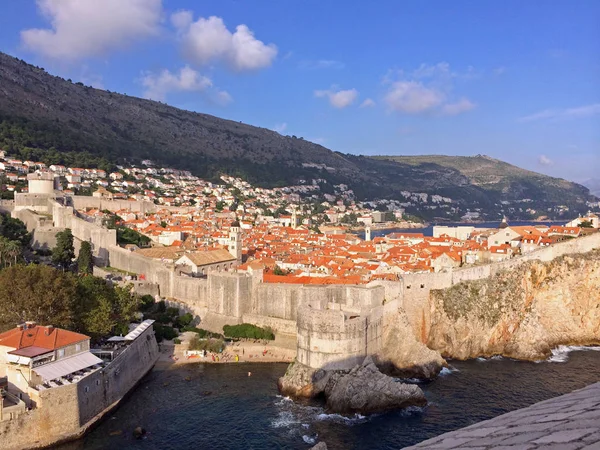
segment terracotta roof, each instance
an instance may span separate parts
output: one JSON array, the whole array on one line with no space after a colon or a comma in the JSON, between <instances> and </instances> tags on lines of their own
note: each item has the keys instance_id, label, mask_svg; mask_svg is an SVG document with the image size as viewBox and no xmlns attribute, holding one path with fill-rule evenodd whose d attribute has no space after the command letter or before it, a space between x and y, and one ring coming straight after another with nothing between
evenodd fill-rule
<instances>
[{"instance_id":1,"label":"terracotta roof","mask_svg":"<svg viewBox=\"0 0 600 450\"><path fill-rule=\"evenodd\" d=\"M236 259L233 255L226 250L222 249L208 251L187 253L181 256L183 257L187 257L191 262L197 266L201 266L205 265L216 264L224 262L235 261Z\"/></svg>"},{"instance_id":2,"label":"terracotta roof","mask_svg":"<svg viewBox=\"0 0 600 450\"><path fill-rule=\"evenodd\" d=\"M26 329L14 328L4 333L0 334L0 346L12 347L18 350L28 347L35 347L52 350L90 339L88 336L81 334L58 328L42 326L34 326Z\"/></svg>"},{"instance_id":3,"label":"terracotta roof","mask_svg":"<svg viewBox=\"0 0 600 450\"><path fill-rule=\"evenodd\" d=\"M171 260L178 259L183 252L181 248L173 247L157 247L153 248L138 249L135 253L149 258L158 259L162 259L162 258Z\"/></svg>"}]
</instances>

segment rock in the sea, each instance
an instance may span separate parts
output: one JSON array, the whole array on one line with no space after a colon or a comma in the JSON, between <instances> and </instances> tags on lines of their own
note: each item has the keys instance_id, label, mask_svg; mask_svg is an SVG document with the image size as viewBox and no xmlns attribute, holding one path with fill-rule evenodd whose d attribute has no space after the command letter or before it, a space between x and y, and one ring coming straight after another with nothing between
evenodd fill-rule
<instances>
[{"instance_id":1,"label":"rock in the sea","mask_svg":"<svg viewBox=\"0 0 600 450\"><path fill-rule=\"evenodd\" d=\"M332 373L321 369L314 369L296 361L289 365L284 376L278 380L278 387L280 392L284 395L295 397L315 397L323 393L328 380Z\"/></svg>"},{"instance_id":2,"label":"rock in the sea","mask_svg":"<svg viewBox=\"0 0 600 450\"><path fill-rule=\"evenodd\" d=\"M422 391L418 386L399 382L399 381L380 372L374 363L371 357L367 357L362 365L355 367L347 373L339 372L331 375L325 388L325 395L328 409L332 412L343 414L359 413L364 414L381 412L392 409L413 406L424 406L427 402Z\"/></svg>"},{"instance_id":3,"label":"rock in the sea","mask_svg":"<svg viewBox=\"0 0 600 450\"><path fill-rule=\"evenodd\" d=\"M377 366L385 373L395 376L410 378L420 378L431 379L437 377L442 368L447 366L446 362L438 351L432 350L415 338L409 321L404 310L400 309L397 313L388 315L385 320L383 334L383 347L377 356Z\"/></svg>"},{"instance_id":4,"label":"rock in the sea","mask_svg":"<svg viewBox=\"0 0 600 450\"><path fill-rule=\"evenodd\" d=\"M327 446L325 442L319 442L319 443L309 449L310 450L327 450Z\"/></svg>"},{"instance_id":5,"label":"rock in the sea","mask_svg":"<svg viewBox=\"0 0 600 450\"><path fill-rule=\"evenodd\" d=\"M136 439L140 439L146 434L146 430L143 428L138 426L134 429L133 434Z\"/></svg>"}]
</instances>

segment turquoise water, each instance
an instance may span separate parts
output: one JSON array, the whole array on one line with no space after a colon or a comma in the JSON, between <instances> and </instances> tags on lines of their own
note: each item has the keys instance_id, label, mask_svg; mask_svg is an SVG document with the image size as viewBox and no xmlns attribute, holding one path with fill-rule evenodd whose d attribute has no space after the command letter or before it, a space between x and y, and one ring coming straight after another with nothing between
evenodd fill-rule
<instances>
[{"instance_id":1,"label":"turquoise water","mask_svg":"<svg viewBox=\"0 0 600 450\"><path fill-rule=\"evenodd\" d=\"M305 449L324 439L330 449L398 449L449 431L580 388L600 380L600 351L588 351L557 354L552 362L532 363L501 359L451 362L453 369L447 370L435 381L421 385L429 401L428 406L372 416L347 418L326 413L323 404L314 401L295 403L278 395L275 381L285 372L286 364L269 364L191 365L181 368L151 372L117 410L88 435L79 441L56 447L61 450L132 449ZM144 440L134 440L132 432L137 425L149 430Z\"/></svg>"}]
</instances>

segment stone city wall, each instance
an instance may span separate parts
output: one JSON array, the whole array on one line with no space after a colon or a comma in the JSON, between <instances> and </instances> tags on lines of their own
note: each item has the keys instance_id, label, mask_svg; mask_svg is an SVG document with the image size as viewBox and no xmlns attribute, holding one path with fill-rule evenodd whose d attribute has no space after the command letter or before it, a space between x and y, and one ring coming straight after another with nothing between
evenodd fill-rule
<instances>
[{"instance_id":1,"label":"stone city wall","mask_svg":"<svg viewBox=\"0 0 600 450\"><path fill-rule=\"evenodd\" d=\"M588 236L565 241L557 244L539 249L533 252L504 261L477 266L450 270L446 272L415 274L405 274L401 276L402 290L401 306L404 308L416 338L423 342L423 337L429 333L431 322L430 291L447 289L460 282L485 279L502 271L512 270L526 262L535 260L550 261L558 257L569 254L585 253L600 247L600 233L595 233Z\"/></svg>"},{"instance_id":2,"label":"stone city wall","mask_svg":"<svg viewBox=\"0 0 600 450\"><path fill-rule=\"evenodd\" d=\"M383 308L379 307L374 308L369 315L353 316L341 310L321 309L306 304L299 306L297 325L297 361L312 368L323 368L329 370L336 370L349 369L362 362L366 355L376 353L380 350L382 342L382 330Z\"/></svg>"},{"instance_id":3,"label":"stone city wall","mask_svg":"<svg viewBox=\"0 0 600 450\"><path fill-rule=\"evenodd\" d=\"M116 359L103 369L93 373L76 383L46 390L40 391L36 409L21 415L16 419L0 423L0 442L3 450L12 450L50 446L58 442L78 438L95 422L116 405L140 380L153 366L158 358L159 352L152 327L150 327L131 343L128 349L119 355Z\"/></svg>"},{"instance_id":4,"label":"stone city wall","mask_svg":"<svg viewBox=\"0 0 600 450\"><path fill-rule=\"evenodd\" d=\"M6 213L10 214L14 209L14 201L12 200L0 200L0 212L2 213Z\"/></svg>"},{"instance_id":5,"label":"stone city wall","mask_svg":"<svg viewBox=\"0 0 600 450\"><path fill-rule=\"evenodd\" d=\"M116 238L104 229L75 217L72 208L53 203L55 226L70 227L77 238L91 240L96 254L105 253L108 264L116 268L138 274L144 274L147 282L158 285L160 296L176 299L182 308L200 318L200 327L221 332L223 324L236 324L246 321L262 326L268 325L280 332L293 332L292 323L298 322L299 357L314 364L336 360L343 357L358 358L355 337L356 328L370 330L363 333L376 333L377 327L364 326L369 314L387 302L393 302L405 311L416 339L421 340L431 327L430 291L448 288L463 281L486 278L502 270L509 270L529 260L538 259L546 261L565 254L585 252L600 246L600 233L557 244L508 261L435 273L403 274L399 282L374 282L366 286L335 285L331 286L311 286L262 283L262 277L233 272L209 274L206 279L177 276L174 268L116 246ZM322 351L323 345L316 345L321 350L315 350L306 343L323 338L313 334L313 327L300 327L299 310L310 301L319 306L316 316L324 314L324 321L317 327L325 334L329 315L339 318L331 321L331 329L327 338L334 341L333 347ZM344 336L339 335L339 319L345 317L356 314L351 325L344 319ZM90 197L75 200L75 204L81 207ZM114 203L115 209L122 209L123 205ZM378 341L375 335L366 340ZM340 341L340 346L335 346L335 341Z\"/></svg>"},{"instance_id":6,"label":"stone city wall","mask_svg":"<svg viewBox=\"0 0 600 450\"><path fill-rule=\"evenodd\" d=\"M104 198L89 196L72 196L72 203L75 209L95 208L101 210L107 210L113 212L124 210L130 211L136 213L146 214L155 212L159 210L166 210L176 212L188 212L197 211L196 207L177 207L161 205L157 205L149 201L140 201L117 199L113 200Z\"/></svg>"}]
</instances>

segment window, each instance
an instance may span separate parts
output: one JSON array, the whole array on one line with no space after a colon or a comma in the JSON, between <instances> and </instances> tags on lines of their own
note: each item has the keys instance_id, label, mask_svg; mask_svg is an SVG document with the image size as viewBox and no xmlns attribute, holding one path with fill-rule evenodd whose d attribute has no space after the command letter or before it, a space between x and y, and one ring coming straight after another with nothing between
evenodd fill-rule
<instances>
[{"instance_id":1,"label":"window","mask_svg":"<svg viewBox=\"0 0 600 450\"><path fill-rule=\"evenodd\" d=\"M57 352L57 358L61 358L64 357L65 351L64 349L58 349Z\"/></svg>"},{"instance_id":2,"label":"window","mask_svg":"<svg viewBox=\"0 0 600 450\"><path fill-rule=\"evenodd\" d=\"M420 286L422 289L425 288L425 284L421 284L421 286Z\"/></svg>"},{"instance_id":3,"label":"window","mask_svg":"<svg viewBox=\"0 0 600 450\"><path fill-rule=\"evenodd\" d=\"M89 392L89 387L87 386L86 385L85 390L86 393Z\"/></svg>"},{"instance_id":4,"label":"window","mask_svg":"<svg viewBox=\"0 0 600 450\"><path fill-rule=\"evenodd\" d=\"M81 350L82 347L80 343L78 343L77 345L76 343L75 349L76 347L76 352L82 351Z\"/></svg>"},{"instance_id":5,"label":"window","mask_svg":"<svg viewBox=\"0 0 600 450\"><path fill-rule=\"evenodd\" d=\"M407 285L407 289L411 289L411 285Z\"/></svg>"}]
</instances>

